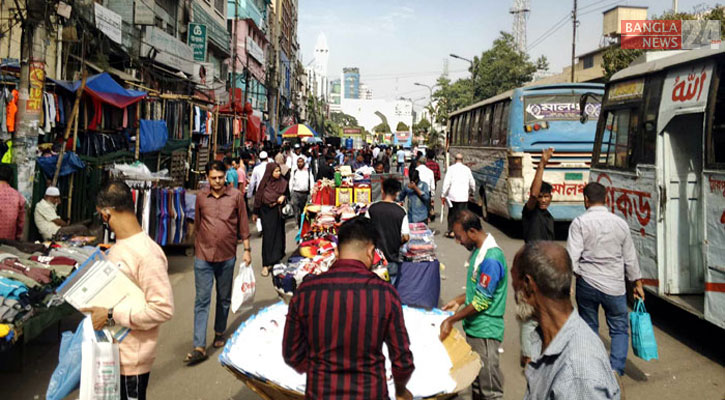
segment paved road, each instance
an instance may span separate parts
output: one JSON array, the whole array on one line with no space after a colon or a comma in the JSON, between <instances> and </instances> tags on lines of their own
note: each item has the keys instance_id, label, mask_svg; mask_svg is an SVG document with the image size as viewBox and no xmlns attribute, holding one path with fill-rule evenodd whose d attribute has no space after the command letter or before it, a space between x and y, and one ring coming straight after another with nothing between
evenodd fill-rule
<instances>
[{"instance_id":1,"label":"paved road","mask_svg":"<svg viewBox=\"0 0 725 400\"><path fill-rule=\"evenodd\" d=\"M705 322L692 317L667 304L650 298L647 303L655 324L656 335L659 343L660 360L646 362L631 355L627 363L626 374L622 379L627 399L725 399L725 332ZM173 319L162 327L158 355L152 371L149 393L151 399L225 399L246 400L259 398L220 366L216 357L220 351L210 351L210 359L196 367L186 367L181 358L191 349L194 290L193 260L180 254L169 254L169 271L174 291L176 311ZM26 348L24 370L21 374L0 373L0 384L3 399L43 399L49 377L57 362L58 342L55 329L51 329ZM526 383L519 365L519 350L518 327L515 320L512 291L509 290L501 364L505 379L505 398L510 399L522 399ZM446 301L463 291L465 275L463 265L469 253L452 240L438 235L437 239L439 258L446 267L442 284L442 301ZM522 244L510 224L500 222L484 226L495 237L505 253L510 266L515 253ZM270 282L257 275L258 282L255 309L274 303L277 299ZM254 250L253 263L256 269L261 265L261 239L255 235L252 244ZM230 331L238 326L250 313L230 315ZM63 321L62 330L74 329L80 318L76 317ZM291 251L294 245L291 221L288 225L287 251ZM609 346L608 335L603 330L603 342ZM445 227L438 222L433 226L440 231ZM601 326L606 327L602 314ZM211 319L208 332L212 332Z\"/></svg>"}]
</instances>

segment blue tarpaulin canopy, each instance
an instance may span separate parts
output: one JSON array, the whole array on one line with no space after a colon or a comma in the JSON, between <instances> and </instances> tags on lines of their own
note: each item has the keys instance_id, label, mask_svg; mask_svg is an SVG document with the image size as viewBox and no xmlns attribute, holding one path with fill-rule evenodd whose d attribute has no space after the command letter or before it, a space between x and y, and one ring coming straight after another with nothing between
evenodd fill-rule
<instances>
[{"instance_id":1,"label":"blue tarpaulin canopy","mask_svg":"<svg viewBox=\"0 0 725 400\"><path fill-rule=\"evenodd\" d=\"M124 88L113 79L108 73L104 72L87 78L85 92L99 100L119 108L124 108L139 101L148 94L143 91L132 90ZM59 86L71 92L76 92L81 85L81 81L70 81L56 80L50 79Z\"/></svg>"},{"instance_id":2,"label":"blue tarpaulin canopy","mask_svg":"<svg viewBox=\"0 0 725 400\"><path fill-rule=\"evenodd\" d=\"M72 152L65 152L64 155L59 175L61 177L72 174L85 168L85 163L80 159L76 153ZM56 169L58 159L58 155L54 155L49 157L38 157L37 162L41 169L47 177L52 178Z\"/></svg>"}]
</instances>

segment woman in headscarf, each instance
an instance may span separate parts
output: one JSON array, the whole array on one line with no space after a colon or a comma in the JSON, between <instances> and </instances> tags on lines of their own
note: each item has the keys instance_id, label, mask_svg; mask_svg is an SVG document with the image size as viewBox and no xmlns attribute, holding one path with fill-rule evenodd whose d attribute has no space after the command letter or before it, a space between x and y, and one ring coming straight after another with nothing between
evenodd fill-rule
<instances>
[{"instance_id":1,"label":"woman in headscarf","mask_svg":"<svg viewBox=\"0 0 725 400\"><path fill-rule=\"evenodd\" d=\"M287 181L281 177L281 167L275 163L268 163L264 174L254 198L254 213L253 218L255 222L257 217L261 218L263 236L262 241L262 253L263 267L261 272L262 276L268 276L272 267L281 261L285 254L285 245L286 241L282 208L286 198Z\"/></svg>"}]
</instances>

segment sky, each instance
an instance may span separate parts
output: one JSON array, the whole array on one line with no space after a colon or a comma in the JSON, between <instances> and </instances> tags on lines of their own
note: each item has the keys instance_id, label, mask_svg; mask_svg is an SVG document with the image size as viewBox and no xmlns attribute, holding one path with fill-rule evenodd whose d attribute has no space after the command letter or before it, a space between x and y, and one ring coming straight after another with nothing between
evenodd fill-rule
<instances>
[{"instance_id":1,"label":"sky","mask_svg":"<svg viewBox=\"0 0 725 400\"><path fill-rule=\"evenodd\" d=\"M343 67L360 67L361 81L371 88L375 98L391 99L402 97L421 100L416 108L422 106L430 91L413 83L433 85L443 70L444 60L448 60L449 77L454 80L469 75L467 62L448 57L453 53L470 59L491 47L501 31L512 32L513 17L509 12L514 0L450 0L433 2L429 0L299 0L298 40L301 46L302 62L306 66L313 61L315 43L321 31L326 35L329 49L328 75L330 80L340 77ZM533 61L543 54L548 58L551 72L559 72L570 63L572 31L571 17L572 0L530 0L530 11L527 23L528 53ZM672 8L672 0L578 0L580 26L577 32L577 55L597 48L602 38L602 12L617 5L649 6L648 16L661 14ZM696 7L714 6L715 1L679 0L679 11L691 11Z\"/></svg>"}]
</instances>

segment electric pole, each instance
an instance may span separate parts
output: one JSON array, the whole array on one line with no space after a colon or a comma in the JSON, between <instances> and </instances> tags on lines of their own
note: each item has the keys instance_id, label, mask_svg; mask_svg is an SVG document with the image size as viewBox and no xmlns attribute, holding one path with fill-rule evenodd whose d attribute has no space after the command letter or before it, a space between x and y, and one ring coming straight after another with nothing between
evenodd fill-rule
<instances>
[{"instance_id":1,"label":"electric pole","mask_svg":"<svg viewBox=\"0 0 725 400\"><path fill-rule=\"evenodd\" d=\"M16 9L22 19L21 55L20 64L20 79L18 87L18 107L13 145L12 161L17 167L17 176L18 190L30 204L32 198L36 159L36 151L40 129L39 125L42 108L42 102L45 79L45 65L47 33L46 28L47 10L48 4L42 0L29 0L25 3L27 15L23 18L21 9Z\"/></svg>"},{"instance_id":2,"label":"electric pole","mask_svg":"<svg viewBox=\"0 0 725 400\"><path fill-rule=\"evenodd\" d=\"M574 83L575 81L575 60L576 42L577 20L577 0L574 0L573 5L572 17L573 29L572 45L571 66L571 82Z\"/></svg>"}]
</instances>

